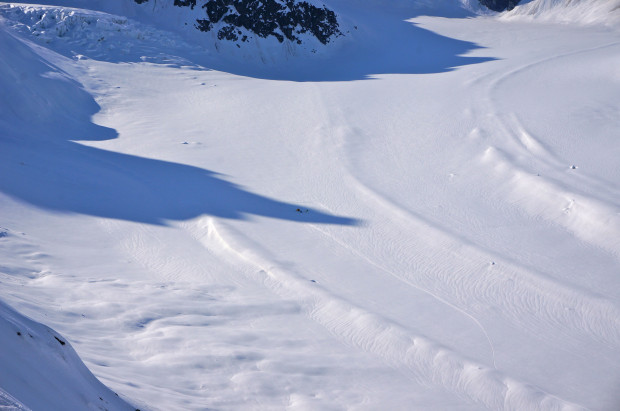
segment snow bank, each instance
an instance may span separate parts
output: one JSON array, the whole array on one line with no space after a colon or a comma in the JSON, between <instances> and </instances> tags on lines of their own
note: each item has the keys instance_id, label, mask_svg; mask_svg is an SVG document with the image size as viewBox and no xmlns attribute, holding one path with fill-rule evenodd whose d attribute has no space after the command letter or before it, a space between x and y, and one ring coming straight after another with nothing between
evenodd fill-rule
<instances>
[{"instance_id":1,"label":"snow bank","mask_svg":"<svg viewBox=\"0 0 620 411\"><path fill-rule=\"evenodd\" d=\"M67 340L55 331L20 314L0 300L0 340L2 344L0 355L0 409L18 410L135 410L95 378L82 362Z\"/></svg>"},{"instance_id":2,"label":"snow bank","mask_svg":"<svg viewBox=\"0 0 620 411\"><path fill-rule=\"evenodd\" d=\"M534 1L524 2L511 11L503 14L502 19L511 20L523 20L544 21L566 23L616 25L620 24L620 0L532 0Z\"/></svg>"}]
</instances>

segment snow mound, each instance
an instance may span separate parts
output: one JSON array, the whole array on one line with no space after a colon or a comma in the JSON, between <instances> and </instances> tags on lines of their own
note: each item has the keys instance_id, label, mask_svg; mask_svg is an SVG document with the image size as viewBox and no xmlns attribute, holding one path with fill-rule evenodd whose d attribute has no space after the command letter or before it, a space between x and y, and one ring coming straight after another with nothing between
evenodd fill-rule
<instances>
[{"instance_id":1,"label":"snow mound","mask_svg":"<svg viewBox=\"0 0 620 411\"><path fill-rule=\"evenodd\" d=\"M23 316L0 300L0 339L3 345L0 354L0 410L135 410L96 379L92 373L85 366L67 340L55 331Z\"/></svg>"},{"instance_id":2,"label":"snow mound","mask_svg":"<svg viewBox=\"0 0 620 411\"><path fill-rule=\"evenodd\" d=\"M564 23L593 24L603 24L616 26L620 24L620 0L534 0L519 5L509 12L504 13L502 18L508 20L521 20L544 21Z\"/></svg>"}]
</instances>

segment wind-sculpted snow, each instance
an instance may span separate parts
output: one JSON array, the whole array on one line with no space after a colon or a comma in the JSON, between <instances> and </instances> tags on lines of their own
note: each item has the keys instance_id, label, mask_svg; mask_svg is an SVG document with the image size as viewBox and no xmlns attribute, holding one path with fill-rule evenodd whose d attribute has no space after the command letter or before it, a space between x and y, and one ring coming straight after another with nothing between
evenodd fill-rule
<instances>
[{"instance_id":1,"label":"wind-sculpted snow","mask_svg":"<svg viewBox=\"0 0 620 411\"><path fill-rule=\"evenodd\" d=\"M344 301L325 290L320 286L306 280L307 275L281 267L273 260L269 259L259 245L245 243L241 234L222 227L215 227L211 225L208 229L211 235L221 242L224 249L245 261L259 271L253 275L259 281L284 298L297 301L308 316L322 325L338 338L350 345L381 357L394 367L403 368L417 377L444 387L448 392L466 396L489 409L525 409L582 410L580 406L569 403L501 374L497 369L488 368L469 359L462 357L437 343L374 314Z\"/></svg>"},{"instance_id":2,"label":"wind-sculpted snow","mask_svg":"<svg viewBox=\"0 0 620 411\"><path fill-rule=\"evenodd\" d=\"M0 86L0 298L22 313L63 333L32 324L8 308L10 355L29 341L21 330L37 330L39 369L24 360L20 375L52 375L70 343L99 381L143 409L167 410L350 409L375 410L614 410L620 403L620 191L619 96L620 35L607 16L595 24L552 24L513 17L536 2L526 2L501 15L483 9L477 1L329 1L349 33L316 53L279 55L259 48L297 44L260 37L254 50L204 44L218 33L173 28L195 20L205 2L68 0L61 6L0 3ZM52 390L28 394L28 380L4 378L0 385L0 406L26 409L34 401L62 401ZM110 401L85 380L68 380L69 396L83 401ZM55 386L43 376L34 383L35 388Z\"/></svg>"}]
</instances>

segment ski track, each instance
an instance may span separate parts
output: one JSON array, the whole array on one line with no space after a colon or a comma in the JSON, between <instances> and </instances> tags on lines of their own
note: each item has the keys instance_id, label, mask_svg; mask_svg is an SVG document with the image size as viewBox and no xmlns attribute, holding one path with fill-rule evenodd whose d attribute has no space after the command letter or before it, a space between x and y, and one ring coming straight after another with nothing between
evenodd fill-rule
<instances>
[{"instance_id":1,"label":"ski track","mask_svg":"<svg viewBox=\"0 0 620 411\"><path fill-rule=\"evenodd\" d=\"M502 313L514 323L519 323L533 332L554 327L564 335L583 341L588 341L592 338L611 349L617 349L620 345L620 307L606 299L589 296L587 291L554 281L540 273L534 273L509 261L480 249L471 243L465 244L462 238L456 238L420 217L391 203L349 175L351 186L356 186L360 192L359 201L374 201L377 215L387 215L392 216L381 223L388 226L376 234L387 244L386 248L397 251L399 263L419 269L403 271L399 269L400 264L390 269L371 260L373 265L406 283L430 294L473 319L484 329L468 310L475 309L472 299L481 307L493 307L502 308ZM421 241L406 237L408 232L425 232L425 238ZM354 254L367 256L370 254L356 250ZM433 246L427 245L429 237L433 239ZM495 265L489 267L490 261L496 261ZM392 246L401 243L400 249ZM389 220L397 222L393 227ZM346 241L339 240L340 245Z\"/></svg>"},{"instance_id":2,"label":"ski track","mask_svg":"<svg viewBox=\"0 0 620 411\"><path fill-rule=\"evenodd\" d=\"M492 125L488 128L494 130L498 127L507 137L516 144L509 148L515 150L513 160L520 158L522 162L528 163L532 173L550 168L556 171L565 170L570 166L570 162L557 156L539 139L529 133L514 113L500 113L494 108L498 106L499 99L495 96L505 83L511 80L516 76L543 65L554 61L615 47L620 45L620 42L613 42L604 45L563 53L528 63L508 71L489 81L486 76L481 76L470 82L470 88L475 89L471 86L483 86L483 83L489 83L486 87L486 95L480 96L478 100L484 103L479 107L477 117L482 118L484 113L491 113ZM602 181L582 173L572 176L573 180L579 182L580 187L576 187L572 189L579 191L585 187L594 188L583 194L596 199L601 202L608 203L615 206L620 206L620 193L616 187L610 187L608 183Z\"/></svg>"},{"instance_id":3,"label":"ski track","mask_svg":"<svg viewBox=\"0 0 620 411\"><path fill-rule=\"evenodd\" d=\"M508 261L433 224L423 217L396 205L357 179L350 166L342 171L357 203L364 203L368 209L368 215L385 216L383 229L372 227L377 238L370 244L382 243L379 252L389 252L390 258L381 261L397 260L392 267L379 263L367 249L349 245L356 242L330 233L331 229L312 225L329 243L333 242L368 262L373 267L427 294L465 316L483 335L489 345L491 368L477 363L428 339L330 293L319 285L307 281L308 276L293 272L279 265L269 252L228 225L210 218L200 222L192 234L208 248L213 247L214 238L228 254L252 267L245 270L252 279L262 284L283 298L292 299L300 304L308 317L323 326L338 339L367 352L375 354L397 369L405 366L409 374L422 381L430 381L458 395L464 395L491 409L580 409L577 405L568 403L523 382L519 382L497 370L494 347L491 337L478 317L489 307L498 308L509 321L533 332L552 328L565 338L574 340L574 344L595 341L612 351L620 346L620 309L608 300L588 295L587 291L555 281L542 273L534 273L512 261ZM513 202L526 193L530 184L546 181L517 168L515 163L501 157L498 149L491 149L483 154L480 163L493 169L499 181L521 180L523 191L514 193ZM128 243L127 250L147 266L158 260L160 265L151 267L156 271L167 272L152 245L146 247L140 234ZM553 158L535 138L522 131L521 135L511 137L542 159ZM562 191L547 181L550 202ZM405 233L424 232L427 238L422 241L413 240ZM497 113L495 119L506 133L509 128ZM341 152L334 159L333 164L349 155ZM555 165L559 167L563 162L554 158ZM156 245L158 240L154 234L152 242ZM202 232L208 233L206 238L200 238ZM490 260L498 263L489 268ZM600 214L606 212L602 203ZM581 196L579 203L587 201Z\"/></svg>"},{"instance_id":4,"label":"ski track","mask_svg":"<svg viewBox=\"0 0 620 411\"><path fill-rule=\"evenodd\" d=\"M546 175L542 176L537 171L551 169L556 172L566 170L570 163L553 154L534 136L527 132L514 114L501 115L493 108L498 106L498 99L494 96L504 83L518 74L559 59L588 53L618 46L619 42L614 42L609 44L554 56L519 67L490 82L486 105L480 112L490 112L496 124L494 128L500 130L516 144L515 153L508 153L497 147L489 147L482 157L488 163L493 173L505 181L509 181L512 188L509 198L533 216L541 215L550 221L563 227L584 241L611 252L620 262L620 231L619 204L620 193L614 186L582 173L574 173L569 180ZM517 164L519 155L532 163L527 170ZM533 189L538 194L538 198L529 195ZM582 187L588 187L587 193L583 191ZM556 210L563 210L563 215Z\"/></svg>"},{"instance_id":5,"label":"ski track","mask_svg":"<svg viewBox=\"0 0 620 411\"><path fill-rule=\"evenodd\" d=\"M536 175L517 166L514 161L510 160L510 155L499 149L489 147L483 156L483 162L487 163L492 170L493 174L501 180L509 182L509 189L505 190L508 199L533 217L543 217L552 224L560 225L585 243L591 244L612 254L620 262L620 222L616 206L604 203L587 195L578 194L578 190L552 178L547 178ZM536 197L531 195L532 191L536 192Z\"/></svg>"},{"instance_id":6,"label":"ski track","mask_svg":"<svg viewBox=\"0 0 620 411\"><path fill-rule=\"evenodd\" d=\"M382 270L409 285L422 290L470 317L489 338L484 328L472 314L471 310L484 312L484 307L501 308L502 314L512 322L517 323L534 332L554 327L563 335L579 341L589 341L593 339L611 350L620 347L620 307L605 298L595 296L586 290L555 281L544 273L534 272L516 262L485 249L413 212L400 207L363 183L356 177L351 165L352 161L346 150L346 141L353 132L341 132L346 152L335 157L348 158L348 165L341 171L349 187L354 187L358 194L346 201L352 203L365 203L370 209L367 215L374 215L381 223L373 229L374 243L383 243L382 248L391 252L390 258L381 258L381 264L370 259L374 253L367 249L355 249L354 253ZM340 244L356 244L355 239L351 238L336 240ZM424 238L417 238L407 233L424 233ZM384 266L387 261L393 262L390 267ZM523 190L527 190L527 184L523 183ZM498 263L489 267L491 261Z\"/></svg>"},{"instance_id":7,"label":"ski track","mask_svg":"<svg viewBox=\"0 0 620 411\"><path fill-rule=\"evenodd\" d=\"M617 352L620 347L620 308L615 302L537 271L472 241L395 202L364 181L354 166L353 154L347 150L347 142L355 133L343 113L327 113L326 107L315 107L326 113L327 121L341 147L329 151L331 165L347 183L348 191L342 194L348 202L357 204L372 223L365 234L343 232L337 228L308 224L308 229L325 239L320 247L337 247L364 261L374 269L426 294L459 313L479 331L489 344L489 367L448 348L416 331L397 324L308 280L307 267L288 268L277 262L277 256L223 220L205 216L181 225L204 249L226 261L238 262L246 276L283 298L297 302L306 316L326 329L337 339L362 351L374 354L393 367L404 370L410 378L426 383L430 382L446 390L492 409L521 410L569 410L586 409L505 374L497 363L493 341L484 323L484 314L493 308L511 323L533 333L550 329L573 345L595 342L600 349ZM620 261L620 220L617 188L588 175L576 174L572 182L558 177L557 173L566 169L567 164L527 130L515 114L498 114L496 94L507 79L551 61L620 44L616 42L600 47L554 56L516 68L490 81L477 114L493 113L481 129L501 130L500 137L509 137L505 145L490 146L477 158L479 167L489 170L495 184L505 184L501 192L506 201L525 211L531 218L542 217L547 223L561 226L581 241L604 250ZM166 274L158 280L172 281L192 275L204 275L196 263L189 271L182 257L160 254L168 248L162 239L161 227L142 226L117 246L152 272ZM18 406L0 390L0 405ZM115 223L106 221L103 225L110 232L115 231ZM544 176L536 175L536 170L555 170ZM292 395L288 400L291 407L298 400ZM424 239L410 234L424 232ZM24 259L34 259L25 250ZM320 96L315 104L321 106Z\"/></svg>"},{"instance_id":8,"label":"ski track","mask_svg":"<svg viewBox=\"0 0 620 411\"><path fill-rule=\"evenodd\" d=\"M301 273L294 273L279 265L267 250L256 244L228 225L209 218L204 218L196 223L194 237L210 249L214 246L214 240L220 243L222 250L246 263L248 275L283 298L292 299L299 303L306 315L327 329L337 338L354 347L379 356L394 367L405 368L418 379L432 382L457 395L464 396L491 409L566 410L580 410L585 408L565 401L539 389L515 380L498 371L481 365L456 353L425 337L412 333L408 330L336 296L317 284L308 282Z\"/></svg>"},{"instance_id":9,"label":"ski track","mask_svg":"<svg viewBox=\"0 0 620 411\"><path fill-rule=\"evenodd\" d=\"M384 225L396 221L393 227L385 228L378 237L387 244L385 248L393 251L400 263L390 268L371 260L368 250L354 250L355 254L405 283L422 290L467 315L478 325L492 344L482 324L466 310L472 309L472 297L483 307L501 307L503 315L533 332L553 327L562 335L580 341L594 340L609 349L616 350L620 347L620 307L611 301L581 288L558 282L541 272L533 272L515 261L510 261L459 236L425 218L395 204L359 180L352 166L351 154L345 150L333 157L347 159L348 165L342 172L349 184L359 192L350 202L365 202L376 216L392 216L382 219ZM617 216L617 204L604 198L596 198L562 182L557 182L520 169L514 158L520 155L541 163L540 169L550 164L559 169L566 169L568 164L549 152L535 137L527 133L519 123L509 125L505 118L516 118L510 115L502 116L490 107L495 107L491 96L478 101L488 101L479 113L491 113L495 129L500 128L515 144L509 146L515 153L505 154L499 149L490 147L481 156L480 165L488 167L500 183L507 181L512 190L506 194L508 200L527 211L532 216L543 216L554 224L560 224L581 240L612 253L620 262L620 223ZM492 95L505 79L525 70L560 58L612 47L620 44L615 42L606 45L554 56L516 68L489 82L488 95ZM582 187L601 187L605 184L587 176L579 175L578 181ZM340 139L345 146L355 133L347 126L343 126ZM425 232L426 241L416 241L406 233ZM348 124L341 112L331 124ZM492 261L501 262L494 267L482 266ZM338 244L353 243L349 240L337 239ZM402 271L402 265L420 269ZM436 245L429 248L429 235ZM538 196L530 196L533 186ZM383 262L395 260L383 258Z\"/></svg>"}]
</instances>

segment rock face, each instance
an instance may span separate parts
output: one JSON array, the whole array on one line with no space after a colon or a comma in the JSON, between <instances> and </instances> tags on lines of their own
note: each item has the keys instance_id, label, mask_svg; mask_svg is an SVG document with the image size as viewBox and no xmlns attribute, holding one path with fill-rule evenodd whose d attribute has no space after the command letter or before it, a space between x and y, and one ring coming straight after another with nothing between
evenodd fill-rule
<instances>
[{"instance_id":1,"label":"rock face","mask_svg":"<svg viewBox=\"0 0 620 411\"><path fill-rule=\"evenodd\" d=\"M521 0L479 0L480 3L491 10L497 11L512 10Z\"/></svg>"},{"instance_id":2,"label":"rock face","mask_svg":"<svg viewBox=\"0 0 620 411\"><path fill-rule=\"evenodd\" d=\"M254 35L263 38L272 36L282 43L286 39L301 45L304 35L311 35L323 44L329 43L331 39L343 35L339 28L339 24L335 13L324 6L318 7L306 1L282 0L208 0L201 7L204 11L204 18L197 18L195 26L199 31L207 32L217 29L217 39L224 40L248 42ZM174 5L180 7L188 7L193 10L197 5L196 0L174 0ZM140 5L150 0L133 0Z\"/></svg>"}]
</instances>

